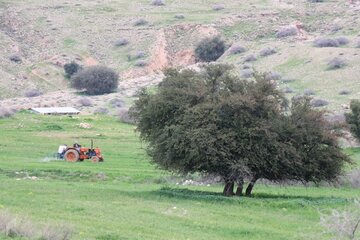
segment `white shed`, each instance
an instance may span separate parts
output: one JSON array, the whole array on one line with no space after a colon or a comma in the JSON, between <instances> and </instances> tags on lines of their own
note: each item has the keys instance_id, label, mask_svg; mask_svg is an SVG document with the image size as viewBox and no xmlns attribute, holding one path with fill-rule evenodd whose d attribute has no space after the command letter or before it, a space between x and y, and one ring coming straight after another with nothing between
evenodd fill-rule
<instances>
[{"instance_id":1,"label":"white shed","mask_svg":"<svg viewBox=\"0 0 360 240\"><path fill-rule=\"evenodd\" d=\"M81 112L80 111L72 107L48 107L46 108L31 108L32 111L38 114L45 115L77 115Z\"/></svg>"}]
</instances>

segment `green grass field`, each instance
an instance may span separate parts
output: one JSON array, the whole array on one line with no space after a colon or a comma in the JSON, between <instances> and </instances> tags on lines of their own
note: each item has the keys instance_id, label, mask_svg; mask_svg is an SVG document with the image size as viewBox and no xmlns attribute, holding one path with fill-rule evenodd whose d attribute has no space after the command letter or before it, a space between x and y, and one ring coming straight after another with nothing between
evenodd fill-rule
<instances>
[{"instance_id":1,"label":"green grass field","mask_svg":"<svg viewBox=\"0 0 360 240\"><path fill-rule=\"evenodd\" d=\"M350 205L353 199L360 196L360 190L350 188L256 185L253 198L227 198L221 196L222 185L200 186L186 186L176 185L176 178L165 172L158 170L150 164L133 126L119 123L115 118L107 116L84 116L74 117L40 116L23 112L10 119L0 119L0 210L7 210L15 214L27 217L40 226L49 223L71 225L74 229L74 239L219 239L329 239L329 235L322 235L323 229L319 222L320 212L328 212L332 209L342 209ZM84 145L90 144L90 139L94 139L96 145L102 149L106 161L98 165L89 162L73 163L51 160L51 154L57 151L58 145L65 143L70 144L77 141ZM360 152L356 150L346 150L359 163ZM90 123L93 127L89 129L83 129L78 126L82 122ZM26 176L37 176L36 180L27 179Z\"/></svg>"}]
</instances>

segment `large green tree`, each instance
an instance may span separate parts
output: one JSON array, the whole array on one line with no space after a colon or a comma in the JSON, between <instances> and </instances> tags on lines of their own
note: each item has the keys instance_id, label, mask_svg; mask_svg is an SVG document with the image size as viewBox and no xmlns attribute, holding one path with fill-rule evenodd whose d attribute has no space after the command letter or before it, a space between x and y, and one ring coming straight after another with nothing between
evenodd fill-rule
<instances>
[{"instance_id":1,"label":"large green tree","mask_svg":"<svg viewBox=\"0 0 360 240\"><path fill-rule=\"evenodd\" d=\"M216 174L222 177L225 184L223 193L227 196L234 195L234 184L238 184L236 194L243 195L244 178L250 181L245 193L249 196L255 183L260 177L276 181L290 179L309 181L317 180L317 174L321 173L318 178L327 180L337 175L346 156L342 155L335 142L331 142L337 155L329 156L337 163L338 171L331 172L324 178L322 174L322 163L316 164L317 158L311 158L313 151L327 162L326 147L320 142L318 147L310 151L308 155L300 153L306 148L307 135L311 130L313 118L306 118L304 113L299 121L294 115L308 103L303 102L293 105L292 114L284 114L287 106L287 101L271 81L267 81L263 76L257 75L254 81L240 80L229 65L211 65L204 66L202 71L198 73L190 70L178 71L173 69L167 70L164 80L160 84L157 91L152 93L143 89L131 110L132 116L136 119L137 125L141 138L148 143L147 151L153 162L164 169L185 174L196 172ZM299 124L304 121L310 125L308 129ZM323 136L325 128L319 128L318 133ZM312 171L307 171L305 167L315 167ZM312 109L304 108L312 113ZM306 142L299 142L299 139ZM320 149L323 155L319 153Z\"/></svg>"}]
</instances>

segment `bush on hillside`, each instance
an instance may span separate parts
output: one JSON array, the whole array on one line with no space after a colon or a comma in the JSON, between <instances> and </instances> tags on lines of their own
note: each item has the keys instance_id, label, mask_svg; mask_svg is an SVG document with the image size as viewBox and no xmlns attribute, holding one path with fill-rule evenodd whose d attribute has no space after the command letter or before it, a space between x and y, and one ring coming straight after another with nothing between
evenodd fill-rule
<instances>
[{"instance_id":1,"label":"bush on hillside","mask_svg":"<svg viewBox=\"0 0 360 240\"><path fill-rule=\"evenodd\" d=\"M288 27L284 27L277 32L276 35L277 38L283 38L291 36L297 35L298 31L296 27L292 26L286 26Z\"/></svg>"},{"instance_id":2,"label":"bush on hillside","mask_svg":"<svg viewBox=\"0 0 360 240\"><path fill-rule=\"evenodd\" d=\"M183 14L176 14L174 17L174 18L179 19L184 19L185 17L185 15Z\"/></svg>"},{"instance_id":3,"label":"bush on hillside","mask_svg":"<svg viewBox=\"0 0 360 240\"><path fill-rule=\"evenodd\" d=\"M245 52L246 52L246 48L242 46L238 45L234 45L229 49L229 53L232 54L239 54Z\"/></svg>"},{"instance_id":4,"label":"bush on hillside","mask_svg":"<svg viewBox=\"0 0 360 240\"><path fill-rule=\"evenodd\" d=\"M9 60L14 62L17 63L21 63L22 61L21 57L19 57L21 56L17 54L13 54L9 56Z\"/></svg>"},{"instance_id":5,"label":"bush on hillside","mask_svg":"<svg viewBox=\"0 0 360 240\"><path fill-rule=\"evenodd\" d=\"M200 61L209 62L215 61L223 55L225 51L226 45L225 47L225 42L218 36L215 37L203 39L197 46L195 50L196 61Z\"/></svg>"},{"instance_id":6,"label":"bush on hillside","mask_svg":"<svg viewBox=\"0 0 360 240\"><path fill-rule=\"evenodd\" d=\"M125 46L129 44L129 41L127 39L123 38L116 40L114 44L116 47Z\"/></svg>"},{"instance_id":7,"label":"bush on hillside","mask_svg":"<svg viewBox=\"0 0 360 240\"><path fill-rule=\"evenodd\" d=\"M328 65L328 69L332 70L337 69L338 69L342 68L346 66L346 64L345 60L337 57L335 57L335 58L329 61L327 65Z\"/></svg>"},{"instance_id":8,"label":"bush on hillside","mask_svg":"<svg viewBox=\"0 0 360 240\"><path fill-rule=\"evenodd\" d=\"M0 107L0 119L4 118L8 118L14 115L16 111L12 109L9 109L4 107Z\"/></svg>"},{"instance_id":9,"label":"bush on hillside","mask_svg":"<svg viewBox=\"0 0 360 240\"><path fill-rule=\"evenodd\" d=\"M152 0L151 5L157 6L161 6L165 5L165 1L163 0Z\"/></svg>"},{"instance_id":10,"label":"bush on hillside","mask_svg":"<svg viewBox=\"0 0 360 240\"><path fill-rule=\"evenodd\" d=\"M125 102L122 100L118 98L115 98L113 99L109 102L112 107L117 108L121 108L125 106Z\"/></svg>"},{"instance_id":11,"label":"bush on hillside","mask_svg":"<svg viewBox=\"0 0 360 240\"><path fill-rule=\"evenodd\" d=\"M356 45L357 48L360 48L360 39L358 39Z\"/></svg>"},{"instance_id":12,"label":"bush on hillside","mask_svg":"<svg viewBox=\"0 0 360 240\"><path fill-rule=\"evenodd\" d=\"M314 107L321 107L326 106L330 103L329 102L323 99L314 99L312 100L311 101L311 106Z\"/></svg>"},{"instance_id":13,"label":"bush on hillside","mask_svg":"<svg viewBox=\"0 0 360 240\"><path fill-rule=\"evenodd\" d=\"M249 54L251 55L247 55L244 59L244 62L250 62L258 60L257 59L255 55L253 54Z\"/></svg>"},{"instance_id":14,"label":"bush on hillside","mask_svg":"<svg viewBox=\"0 0 360 240\"><path fill-rule=\"evenodd\" d=\"M65 64L64 67L65 75L67 78L71 78L72 74L73 75L82 69L82 67L80 65L73 61L73 62Z\"/></svg>"},{"instance_id":15,"label":"bush on hillside","mask_svg":"<svg viewBox=\"0 0 360 240\"><path fill-rule=\"evenodd\" d=\"M335 39L339 44L340 46L348 44L350 42L348 38L344 37L339 37Z\"/></svg>"},{"instance_id":16,"label":"bush on hillside","mask_svg":"<svg viewBox=\"0 0 360 240\"><path fill-rule=\"evenodd\" d=\"M148 21L142 18L140 19L139 19L134 22L134 26L141 26L149 24L148 23Z\"/></svg>"},{"instance_id":17,"label":"bush on hillside","mask_svg":"<svg viewBox=\"0 0 360 240\"><path fill-rule=\"evenodd\" d=\"M351 91L348 89L342 89L339 91L339 95L347 95L351 94Z\"/></svg>"},{"instance_id":18,"label":"bush on hillside","mask_svg":"<svg viewBox=\"0 0 360 240\"><path fill-rule=\"evenodd\" d=\"M36 89L33 89L25 92L25 97L35 97L39 96L43 94L40 90Z\"/></svg>"},{"instance_id":19,"label":"bush on hillside","mask_svg":"<svg viewBox=\"0 0 360 240\"><path fill-rule=\"evenodd\" d=\"M88 98L80 98L78 102L81 106L88 107L93 105L92 101Z\"/></svg>"},{"instance_id":20,"label":"bush on hillside","mask_svg":"<svg viewBox=\"0 0 360 240\"><path fill-rule=\"evenodd\" d=\"M352 100L350 103L350 108L351 112L345 114L346 120L346 121L349 125L351 133L359 140L360 140L360 101L358 100Z\"/></svg>"},{"instance_id":21,"label":"bush on hillside","mask_svg":"<svg viewBox=\"0 0 360 240\"><path fill-rule=\"evenodd\" d=\"M217 4L215 5L211 8L215 11L219 11L224 9L225 8L224 5L220 4Z\"/></svg>"},{"instance_id":22,"label":"bush on hillside","mask_svg":"<svg viewBox=\"0 0 360 240\"><path fill-rule=\"evenodd\" d=\"M133 124L135 123L133 118L129 115L129 110L126 108L121 108L118 110L118 114L117 114L119 121L124 123Z\"/></svg>"},{"instance_id":23,"label":"bush on hillside","mask_svg":"<svg viewBox=\"0 0 360 240\"><path fill-rule=\"evenodd\" d=\"M305 89L303 93L305 96L310 96L315 95L315 92L311 89Z\"/></svg>"},{"instance_id":24,"label":"bush on hillside","mask_svg":"<svg viewBox=\"0 0 360 240\"><path fill-rule=\"evenodd\" d=\"M340 46L339 42L335 39L325 38L319 38L321 39L316 39L314 42L314 46L317 47L321 48L326 47L338 47Z\"/></svg>"},{"instance_id":25,"label":"bush on hillside","mask_svg":"<svg viewBox=\"0 0 360 240\"><path fill-rule=\"evenodd\" d=\"M91 66L79 72L72 76L71 81L71 86L79 90L85 90L85 93L91 95L96 95L113 92L117 89L118 85L118 74L110 68L103 66Z\"/></svg>"},{"instance_id":26,"label":"bush on hillside","mask_svg":"<svg viewBox=\"0 0 360 240\"><path fill-rule=\"evenodd\" d=\"M259 54L259 55L264 57L267 56L274 54L277 52L275 48L267 47L263 49L262 49Z\"/></svg>"}]
</instances>

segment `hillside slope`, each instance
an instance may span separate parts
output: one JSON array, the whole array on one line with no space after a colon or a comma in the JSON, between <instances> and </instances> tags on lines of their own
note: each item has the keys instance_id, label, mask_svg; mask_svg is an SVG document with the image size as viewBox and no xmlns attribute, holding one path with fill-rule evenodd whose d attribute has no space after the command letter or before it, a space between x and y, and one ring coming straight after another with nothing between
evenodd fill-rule
<instances>
[{"instance_id":1,"label":"hillside slope","mask_svg":"<svg viewBox=\"0 0 360 240\"><path fill-rule=\"evenodd\" d=\"M359 98L360 84L358 77L360 70L360 48L358 48L360 29L360 3L349 4L347 0L337 0L312 3L307 0L292 1L276 0L263 0L251 1L245 0L225 1L221 4L214 0L194 1L166 0L164 6L153 6L149 0L133 1L118 0L88 1L78 1L74 3L65 0L49 1L32 0L28 1L21 0L17 1L0 0L0 44L4 47L0 48L0 99L22 97L30 89L39 89L44 92L59 92L39 97L41 101L26 100L28 105L72 105L72 101L62 103L51 97L68 94L68 82L64 79L62 67L64 63L74 60L84 65L104 64L119 71L123 84L137 88L138 77L161 78L161 68L172 66L188 66L194 64L193 48L203 37L221 35L229 45L236 44L245 47L247 51L241 54L226 54L218 61L235 64L240 72L244 65L244 58L250 54L254 54L258 60L245 65L257 71L270 72L280 75L279 86L289 92L289 97L308 91L315 93L315 98L327 99L329 109L340 111L347 106L350 99ZM344 36L350 43L337 47L315 48L313 41L318 38L335 38ZM336 56L347 62L345 67L335 70L329 70L326 64ZM282 38L277 37L278 30L289 26L293 28L297 27L295 35ZM13 99L0 102L9 107L22 107L21 99ZM267 47L276 48L276 53L265 57L259 56L261 50ZM126 39L129 43L123 46L116 46L117 41ZM139 59L147 64L144 68L136 66ZM351 94L339 95L339 90L349 90ZM20 58L21 62L12 61L14 56ZM120 92L116 97L125 97Z\"/></svg>"}]
</instances>

